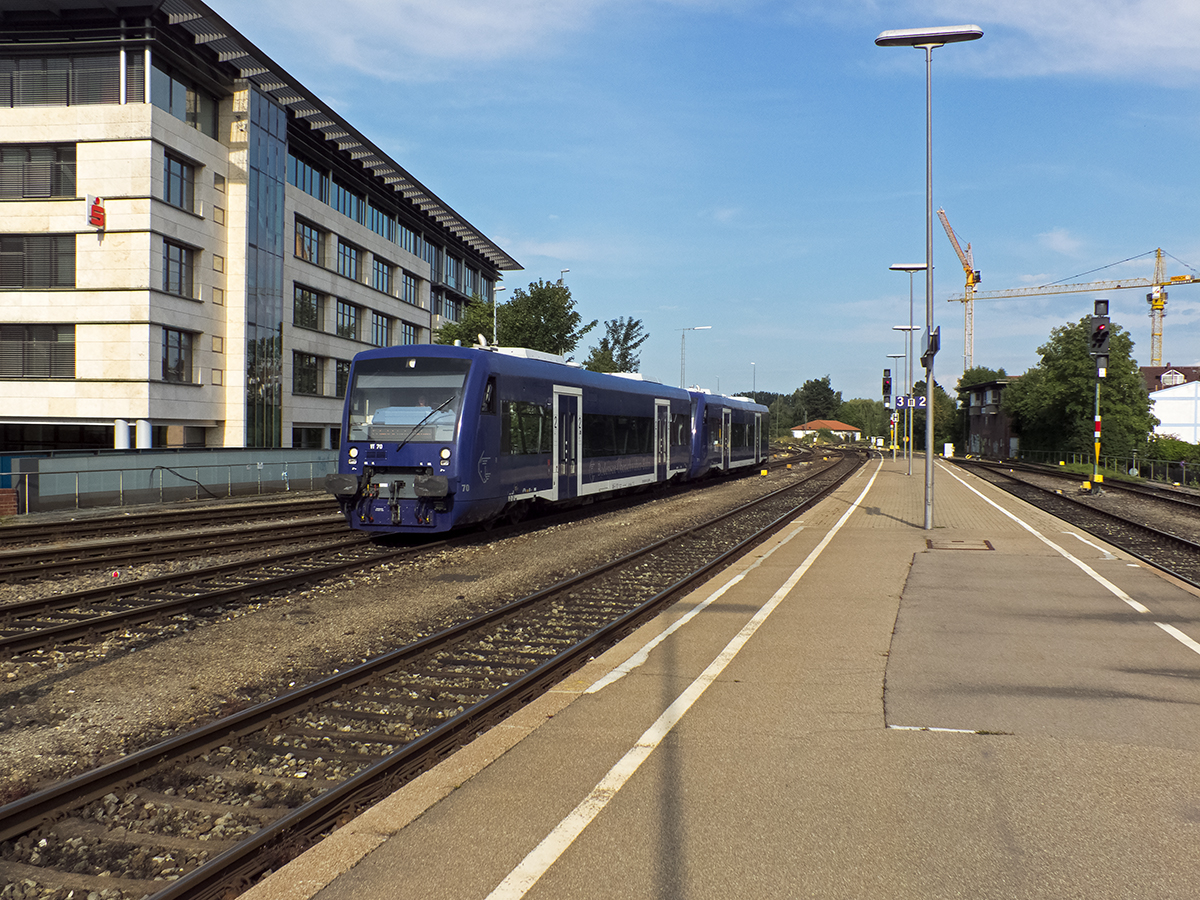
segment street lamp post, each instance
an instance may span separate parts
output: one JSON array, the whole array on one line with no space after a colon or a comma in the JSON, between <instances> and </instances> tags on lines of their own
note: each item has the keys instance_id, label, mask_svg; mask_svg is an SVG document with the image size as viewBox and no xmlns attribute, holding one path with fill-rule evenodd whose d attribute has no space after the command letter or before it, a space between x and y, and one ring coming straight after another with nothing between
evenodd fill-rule
<instances>
[{"instance_id":1,"label":"street lamp post","mask_svg":"<svg viewBox=\"0 0 1200 900\"><path fill-rule=\"evenodd\" d=\"M933 454L934 420L934 381L933 278L932 250L933 244L932 151L932 102L931 82L932 50L946 44L980 39L984 33L976 24L935 28L920 28L883 31L875 40L877 46L906 46L925 50L926 62L926 103L927 107L926 138L927 147L926 160L926 337L929 342L928 351L924 358L926 370L926 429L924 530L933 530L933 497L934 477Z\"/></svg>"},{"instance_id":2,"label":"street lamp post","mask_svg":"<svg viewBox=\"0 0 1200 900\"><path fill-rule=\"evenodd\" d=\"M497 312L498 302L495 295L507 289L505 286L499 286L494 288L493 295L493 346L499 346L498 333L498 317Z\"/></svg>"},{"instance_id":3,"label":"street lamp post","mask_svg":"<svg viewBox=\"0 0 1200 900\"><path fill-rule=\"evenodd\" d=\"M914 384L913 375L913 341L912 332L918 329L914 324L914 272L919 271L924 271L928 268L926 263L911 263L907 264L893 264L889 268L896 271L906 271L910 276L910 316L908 328L908 349L910 354L907 363L907 372L908 392L911 398L911 390ZM912 429L913 417L912 408L909 406L906 417L907 421L908 469L907 473L910 477L912 473L912 454L913 436Z\"/></svg>"},{"instance_id":4,"label":"street lamp post","mask_svg":"<svg viewBox=\"0 0 1200 900\"><path fill-rule=\"evenodd\" d=\"M565 274L570 272L570 268L565 268L560 270L560 277L558 280L559 284L563 284Z\"/></svg>"},{"instance_id":5,"label":"street lamp post","mask_svg":"<svg viewBox=\"0 0 1200 900\"><path fill-rule=\"evenodd\" d=\"M680 388L686 388L685 369L685 346L686 334L688 331L701 330L710 330L713 326L695 326L681 329L681 381Z\"/></svg>"},{"instance_id":6,"label":"street lamp post","mask_svg":"<svg viewBox=\"0 0 1200 900\"><path fill-rule=\"evenodd\" d=\"M752 369L752 399L755 399L755 403L757 399L753 397L756 393L756 363L751 362Z\"/></svg>"},{"instance_id":7,"label":"street lamp post","mask_svg":"<svg viewBox=\"0 0 1200 900\"><path fill-rule=\"evenodd\" d=\"M892 432L892 456L894 462L896 453L896 441L895 437L896 429L893 423ZM888 358L897 360L904 359L907 354L888 354ZM892 416L897 415L893 404L893 409Z\"/></svg>"}]
</instances>

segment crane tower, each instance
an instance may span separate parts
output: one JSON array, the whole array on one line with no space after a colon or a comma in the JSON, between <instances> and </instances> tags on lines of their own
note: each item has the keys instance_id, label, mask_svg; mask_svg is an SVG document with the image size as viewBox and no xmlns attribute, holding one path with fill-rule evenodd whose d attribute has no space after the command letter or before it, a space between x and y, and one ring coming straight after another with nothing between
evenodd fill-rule
<instances>
[{"instance_id":1,"label":"crane tower","mask_svg":"<svg viewBox=\"0 0 1200 900\"><path fill-rule=\"evenodd\" d=\"M937 214L957 255L964 270L966 278L966 284L964 296L960 298L951 298L964 301L964 372L973 366L973 307L975 291L975 285L981 281L981 273L974 268L970 242L964 253L943 209L939 208Z\"/></svg>"}]
</instances>

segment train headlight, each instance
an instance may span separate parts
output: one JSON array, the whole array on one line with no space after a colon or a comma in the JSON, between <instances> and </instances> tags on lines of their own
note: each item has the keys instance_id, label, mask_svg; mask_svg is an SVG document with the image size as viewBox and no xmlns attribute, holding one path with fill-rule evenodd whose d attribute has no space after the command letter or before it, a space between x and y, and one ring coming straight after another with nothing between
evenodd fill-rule
<instances>
[{"instance_id":1,"label":"train headlight","mask_svg":"<svg viewBox=\"0 0 1200 900\"><path fill-rule=\"evenodd\" d=\"M444 447L440 452L440 457L443 463L448 462L451 456L451 449L448 447Z\"/></svg>"},{"instance_id":2,"label":"train headlight","mask_svg":"<svg viewBox=\"0 0 1200 900\"><path fill-rule=\"evenodd\" d=\"M358 458L358 447L351 447L348 452L348 455L351 460Z\"/></svg>"}]
</instances>

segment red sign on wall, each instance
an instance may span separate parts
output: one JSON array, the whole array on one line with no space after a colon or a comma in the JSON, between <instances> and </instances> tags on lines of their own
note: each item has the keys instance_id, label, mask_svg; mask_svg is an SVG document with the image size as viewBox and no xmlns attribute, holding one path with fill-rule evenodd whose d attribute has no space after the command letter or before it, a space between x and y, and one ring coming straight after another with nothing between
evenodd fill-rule
<instances>
[{"instance_id":1,"label":"red sign on wall","mask_svg":"<svg viewBox=\"0 0 1200 900\"><path fill-rule=\"evenodd\" d=\"M103 198L88 195L87 200L87 225L103 230L106 225L106 213Z\"/></svg>"}]
</instances>

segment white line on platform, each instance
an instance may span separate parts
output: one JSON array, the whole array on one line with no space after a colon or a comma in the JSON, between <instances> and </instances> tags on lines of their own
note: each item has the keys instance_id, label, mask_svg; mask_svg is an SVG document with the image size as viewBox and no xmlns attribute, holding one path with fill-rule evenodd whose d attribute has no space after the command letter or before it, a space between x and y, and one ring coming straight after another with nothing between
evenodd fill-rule
<instances>
[{"instance_id":1,"label":"white line on platform","mask_svg":"<svg viewBox=\"0 0 1200 900\"><path fill-rule=\"evenodd\" d=\"M1088 540L1076 533L1072 532L1062 532L1073 537L1097 550L1102 553L1105 560L1113 560L1118 559L1111 552Z\"/></svg>"},{"instance_id":2,"label":"white line on platform","mask_svg":"<svg viewBox=\"0 0 1200 900\"><path fill-rule=\"evenodd\" d=\"M487 900L520 900L537 882L616 795L665 737L735 657L763 623L793 589L868 494L882 466L882 459L861 493L803 562L699 676L679 695L594 788L509 874L488 896Z\"/></svg>"},{"instance_id":3,"label":"white line on platform","mask_svg":"<svg viewBox=\"0 0 1200 900\"><path fill-rule=\"evenodd\" d=\"M1014 514L1005 509L959 478L957 474L943 464L942 468L965 487L1025 529L1073 563L1117 597L1140 613L1149 614L1151 610L1133 598L1062 548L1041 534ZM1175 627L1156 621L1154 624L1194 652L1200 655L1200 642L1196 641Z\"/></svg>"},{"instance_id":4,"label":"white line on platform","mask_svg":"<svg viewBox=\"0 0 1200 900\"><path fill-rule=\"evenodd\" d=\"M933 732L944 733L973 734L979 734L980 732L976 730L929 726L911 726L890 725L886 726L888 730Z\"/></svg>"},{"instance_id":5,"label":"white line on platform","mask_svg":"<svg viewBox=\"0 0 1200 900\"><path fill-rule=\"evenodd\" d=\"M731 580L711 594L672 624L625 661L588 687L583 693L593 694L616 682L647 661L651 652L665 640L740 582L778 550L785 546L804 529L805 525L797 525L784 538Z\"/></svg>"}]
</instances>

